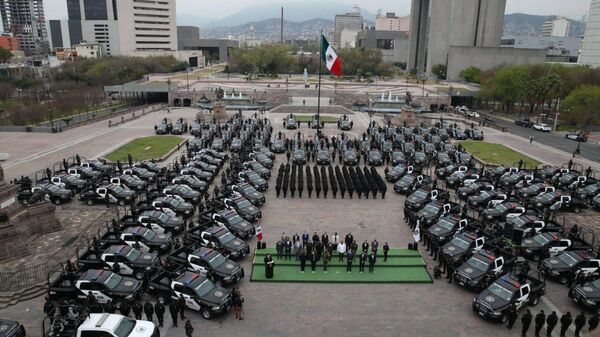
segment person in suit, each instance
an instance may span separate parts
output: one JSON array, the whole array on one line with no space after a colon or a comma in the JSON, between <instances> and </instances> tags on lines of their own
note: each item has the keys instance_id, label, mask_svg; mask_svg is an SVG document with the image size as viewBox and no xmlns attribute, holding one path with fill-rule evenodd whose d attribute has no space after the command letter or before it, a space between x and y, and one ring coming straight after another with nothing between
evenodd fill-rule
<instances>
[{"instance_id":1,"label":"person in suit","mask_svg":"<svg viewBox=\"0 0 600 337\"><path fill-rule=\"evenodd\" d=\"M539 337L540 336L540 332L542 329L546 321L546 316L543 309L535 316L535 325L534 330L535 336Z\"/></svg>"},{"instance_id":2,"label":"person in suit","mask_svg":"<svg viewBox=\"0 0 600 337\"><path fill-rule=\"evenodd\" d=\"M350 250L348 250L346 255L347 263L347 273L351 273L352 269L352 265L354 257L354 253Z\"/></svg>"},{"instance_id":3,"label":"person in suit","mask_svg":"<svg viewBox=\"0 0 600 337\"><path fill-rule=\"evenodd\" d=\"M371 248L373 252L374 252L376 256L377 255L377 251L379 246L379 244L376 238L375 237L371 243Z\"/></svg>"},{"instance_id":4,"label":"person in suit","mask_svg":"<svg viewBox=\"0 0 600 337\"><path fill-rule=\"evenodd\" d=\"M307 256L306 255L306 251L303 249L301 249L299 254L299 258L300 262L301 273L304 273L305 268L306 264L306 260Z\"/></svg>"},{"instance_id":5,"label":"person in suit","mask_svg":"<svg viewBox=\"0 0 600 337\"><path fill-rule=\"evenodd\" d=\"M292 248L293 245L291 240L288 238L284 245L285 249L285 259L287 260L291 260L291 256Z\"/></svg>"},{"instance_id":6,"label":"person in suit","mask_svg":"<svg viewBox=\"0 0 600 337\"><path fill-rule=\"evenodd\" d=\"M346 243L346 247L349 248L351 244L352 244L354 240L352 235L353 234L349 233L345 236L344 242Z\"/></svg>"},{"instance_id":7,"label":"person in suit","mask_svg":"<svg viewBox=\"0 0 600 337\"><path fill-rule=\"evenodd\" d=\"M384 262L388 261L387 260L388 255L390 248L387 242L385 242L383 246Z\"/></svg>"},{"instance_id":8,"label":"person in suit","mask_svg":"<svg viewBox=\"0 0 600 337\"><path fill-rule=\"evenodd\" d=\"M327 233L328 232L324 232L321 237L321 242L326 246L329 241L329 237Z\"/></svg>"},{"instance_id":9,"label":"person in suit","mask_svg":"<svg viewBox=\"0 0 600 337\"><path fill-rule=\"evenodd\" d=\"M368 252L369 248L369 244L367 240L365 240L362 244L362 249L363 253L364 253Z\"/></svg>"},{"instance_id":10,"label":"person in suit","mask_svg":"<svg viewBox=\"0 0 600 337\"><path fill-rule=\"evenodd\" d=\"M309 241L309 234L305 231L302 236L302 241L303 247L307 247L306 246Z\"/></svg>"},{"instance_id":11,"label":"person in suit","mask_svg":"<svg viewBox=\"0 0 600 337\"><path fill-rule=\"evenodd\" d=\"M146 302L144 306L144 312L148 321L153 322L154 308L154 307L150 302Z\"/></svg>"},{"instance_id":12,"label":"person in suit","mask_svg":"<svg viewBox=\"0 0 600 337\"><path fill-rule=\"evenodd\" d=\"M264 258L265 268L265 274L266 278L273 278L274 267L274 263L271 255L270 254L266 254L268 255Z\"/></svg>"},{"instance_id":13,"label":"person in suit","mask_svg":"<svg viewBox=\"0 0 600 337\"><path fill-rule=\"evenodd\" d=\"M367 255L365 251L363 251L359 257L359 272L362 273L364 272L364 270L367 258Z\"/></svg>"},{"instance_id":14,"label":"person in suit","mask_svg":"<svg viewBox=\"0 0 600 337\"><path fill-rule=\"evenodd\" d=\"M164 316L165 312L165 308L163 304L159 302L157 302L154 306L154 310L156 314L159 323L159 327L163 327Z\"/></svg>"},{"instance_id":15,"label":"person in suit","mask_svg":"<svg viewBox=\"0 0 600 337\"><path fill-rule=\"evenodd\" d=\"M368 258L369 266L369 273L373 273L374 272L374 268L376 261L376 250L374 249L371 254L370 254Z\"/></svg>"},{"instance_id":16,"label":"person in suit","mask_svg":"<svg viewBox=\"0 0 600 337\"><path fill-rule=\"evenodd\" d=\"M314 232L313 236L312 237L312 241L315 245L318 242L320 242L320 238L318 234L316 233L318 232Z\"/></svg>"},{"instance_id":17,"label":"person in suit","mask_svg":"<svg viewBox=\"0 0 600 337\"><path fill-rule=\"evenodd\" d=\"M310 255L311 269L312 273L315 273L317 261L318 261L318 256L316 251L314 250L313 250Z\"/></svg>"}]
</instances>

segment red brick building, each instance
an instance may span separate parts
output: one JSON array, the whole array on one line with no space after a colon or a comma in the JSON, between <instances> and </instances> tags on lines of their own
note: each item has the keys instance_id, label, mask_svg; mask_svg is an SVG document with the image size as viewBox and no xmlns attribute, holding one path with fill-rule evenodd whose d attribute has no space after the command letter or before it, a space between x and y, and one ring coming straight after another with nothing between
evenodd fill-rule
<instances>
[{"instance_id":1,"label":"red brick building","mask_svg":"<svg viewBox=\"0 0 600 337\"><path fill-rule=\"evenodd\" d=\"M15 37L5 36L0 36L0 47L12 51L19 51L20 49L20 44L19 39Z\"/></svg>"}]
</instances>

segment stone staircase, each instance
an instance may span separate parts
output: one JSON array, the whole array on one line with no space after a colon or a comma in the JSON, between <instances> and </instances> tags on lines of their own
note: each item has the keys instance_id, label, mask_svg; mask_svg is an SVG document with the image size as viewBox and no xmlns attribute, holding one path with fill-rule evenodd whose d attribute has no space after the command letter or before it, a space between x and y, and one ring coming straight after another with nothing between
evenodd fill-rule
<instances>
[{"instance_id":1,"label":"stone staircase","mask_svg":"<svg viewBox=\"0 0 600 337\"><path fill-rule=\"evenodd\" d=\"M317 106L308 106L286 105L281 105L276 108L272 109L269 113L297 114L316 114L317 110ZM321 114L354 114L354 112L342 106L323 106L320 108Z\"/></svg>"},{"instance_id":2,"label":"stone staircase","mask_svg":"<svg viewBox=\"0 0 600 337\"><path fill-rule=\"evenodd\" d=\"M16 304L20 302L32 299L40 296L46 293L47 290L46 286L46 282L42 282L33 286L19 290L20 291L12 292L0 293L0 310Z\"/></svg>"}]
</instances>

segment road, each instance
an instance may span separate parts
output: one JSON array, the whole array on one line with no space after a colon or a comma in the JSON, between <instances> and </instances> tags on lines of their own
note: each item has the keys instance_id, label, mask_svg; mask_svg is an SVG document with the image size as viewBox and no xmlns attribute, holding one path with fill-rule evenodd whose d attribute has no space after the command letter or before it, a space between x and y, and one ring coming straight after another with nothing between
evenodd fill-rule
<instances>
[{"instance_id":1,"label":"road","mask_svg":"<svg viewBox=\"0 0 600 337\"><path fill-rule=\"evenodd\" d=\"M481 114L484 116L493 119L495 123L502 127L506 127L507 132L529 139L530 135L535 137L535 142L541 143L569 153L573 153L579 143L565 138L564 135L551 132L549 133L538 132L530 128L526 128L517 126L513 122L487 114ZM600 144L592 141L581 143L580 142L581 156L582 157L593 161L600 162Z\"/></svg>"}]
</instances>

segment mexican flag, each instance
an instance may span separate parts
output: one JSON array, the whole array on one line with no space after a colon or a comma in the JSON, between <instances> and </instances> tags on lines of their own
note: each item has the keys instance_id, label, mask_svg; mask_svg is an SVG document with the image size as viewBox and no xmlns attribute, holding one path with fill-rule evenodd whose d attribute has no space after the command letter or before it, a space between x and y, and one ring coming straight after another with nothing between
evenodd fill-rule
<instances>
[{"instance_id":1,"label":"mexican flag","mask_svg":"<svg viewBox=\"0 0 600 337\"><path fill-rule=\"evenodd\" d=\"M342 64L341 59L338 58L334 50L329 44L327 40L324 35L322 35L321 56L323 61L326 65L328 70L339 77L342 73Z\"/></svg>"}]
</instances>

